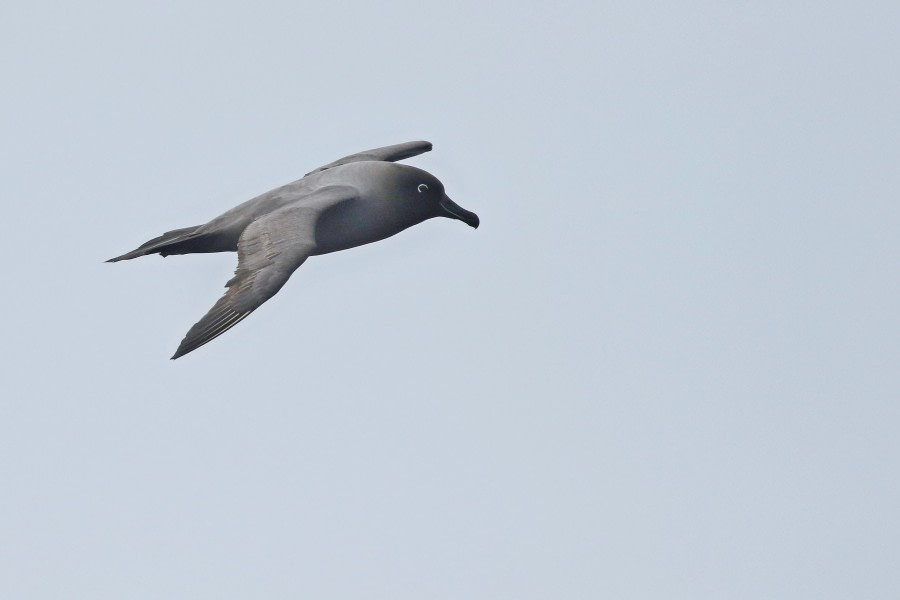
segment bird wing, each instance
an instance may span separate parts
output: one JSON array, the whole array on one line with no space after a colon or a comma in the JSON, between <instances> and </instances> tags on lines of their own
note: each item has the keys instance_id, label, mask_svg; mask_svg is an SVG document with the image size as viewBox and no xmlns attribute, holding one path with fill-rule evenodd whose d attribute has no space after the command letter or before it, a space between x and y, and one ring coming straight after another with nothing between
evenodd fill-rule
<instances>
[{"instance_id":1,"label":"bird wing","mask_svg":"<svg viewBox=\"0 0 900 600\"><path fill-rule=\"evenodd\" d=\"M327 186L304 198L302 204L294 203L272 212L254 221L243 230L238 242L238 265L233 278L227 282L228 291L219 299L208 313L189 330L171 359L175 359L198 348L229 330L278 292L292 274L316 249L315 230L319 217L327 210L357 197L356 190L349 186Z\"/></svg>"},{"instance_id":2,"label":"bird wing","mask_svg":"<svg viewBox=\"0 0 900 600\"><path fill-rule=\"evenodd\" d=\"M363 161L379 161L394 162L415 156L432 150L432 143L425 141L413 141L409 142L367 150L344 157L326 165L320 167L306 174L306 176L338 166L349 163Z\"/></svg>"}]
</instances>

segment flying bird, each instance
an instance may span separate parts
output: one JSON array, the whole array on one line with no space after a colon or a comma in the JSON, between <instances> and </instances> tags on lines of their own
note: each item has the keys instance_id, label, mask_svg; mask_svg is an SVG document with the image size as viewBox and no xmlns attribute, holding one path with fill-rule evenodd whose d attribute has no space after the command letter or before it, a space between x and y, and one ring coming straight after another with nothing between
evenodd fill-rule
<instances>
[{"instance_id":1,"label":"flying bird","mask_svg":"<svg viewBox=\"0 0 900 600\"><path fill-rule=\"evenodd\" d=\"M429 172L410 166L393 163L432 150L432 143L415 141L365 151L350 155L309 172L303 178L260 195L229 210L205 224L170 231L148 241L132 251L106 261L115 262L152 254L167 255L235 251L239 254L235 276L226 283L227 291L203 318L190 328L172 358L176 359L200 347L232 328L279 291L293 273L308 257L342 250L382 240L430 218L445 217L460 220L474 228L479 226L478 216L454 203L445 193L443 184Z\"/></svg>"}]
</instances>

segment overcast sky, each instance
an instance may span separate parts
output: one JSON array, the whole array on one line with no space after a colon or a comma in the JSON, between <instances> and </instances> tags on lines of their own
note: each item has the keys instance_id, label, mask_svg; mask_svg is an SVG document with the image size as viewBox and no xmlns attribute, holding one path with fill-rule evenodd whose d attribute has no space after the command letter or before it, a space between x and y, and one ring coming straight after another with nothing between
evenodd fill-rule
<instances>
[{"instance_id":1,"label":"overcast sky","mask_svg":"<svg viewBox=\"0 0 900 600\"><path fill-rule=\"evenodd\" d=\"M0 192L3 204L2 395L0 402L0 597L13 599L352 598L368 599L895 599L900 588L900 404L900 77L900 6L895 2L247 2L12 2L0 7ZM482 218L477 232L458 221L434 219L377 244L308 260L275 298L226 335L176 362L168 360L189 327L212 306L237 263L231 253L102 263L165 231L195 224L347 153L416 139L433 141L434 152L406 161L436 174L453 199Z\"/></svg>"}]
</instances>

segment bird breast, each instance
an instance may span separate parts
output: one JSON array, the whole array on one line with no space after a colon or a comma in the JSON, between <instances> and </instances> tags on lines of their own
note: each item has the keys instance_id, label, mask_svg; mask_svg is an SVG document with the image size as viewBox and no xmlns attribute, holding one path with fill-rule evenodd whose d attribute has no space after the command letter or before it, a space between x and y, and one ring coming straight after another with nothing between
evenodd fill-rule
<instances>
[{"instance_id":1,"label":"bird breast","mask_svg":"<svg viewBox=\"0 0 900 600\"><path fill-rule=\"evenodd\" d=\"M323 254L342 250L378 241L394 235L407 228L421 222L427 218L423 211L417 210L415 206L409 206L405 203L387 198L360 197L350 202L344 203L328 210L319 217L316 227L316 254Z\"/></svg>"}]
</instances>

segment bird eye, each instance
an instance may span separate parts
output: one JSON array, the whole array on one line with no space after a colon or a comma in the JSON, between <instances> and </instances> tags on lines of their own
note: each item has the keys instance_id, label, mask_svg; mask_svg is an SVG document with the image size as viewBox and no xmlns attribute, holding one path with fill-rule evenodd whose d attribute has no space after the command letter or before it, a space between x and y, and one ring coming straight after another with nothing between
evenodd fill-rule
<instances>
[{"instance_id":1,"label":"bird eye","mask_svg":"<svg viewBox=\"0 0 900 600\"><path fill-rule=\"evenodd\" d=\"M428 189L429 189L427 185L423 183L424 184L419 184L417 188L419 193L423 193L428 191Z\"/></svg>"}]
</instances>

